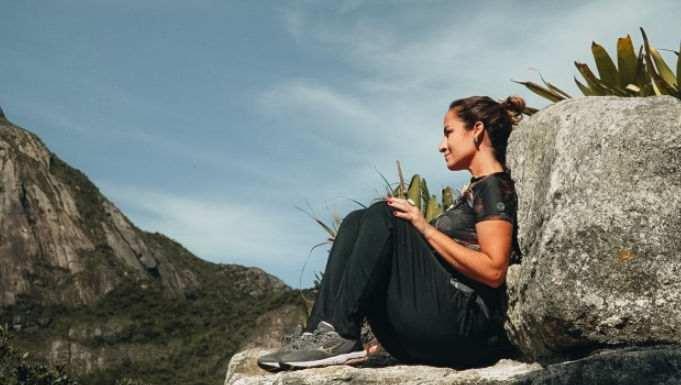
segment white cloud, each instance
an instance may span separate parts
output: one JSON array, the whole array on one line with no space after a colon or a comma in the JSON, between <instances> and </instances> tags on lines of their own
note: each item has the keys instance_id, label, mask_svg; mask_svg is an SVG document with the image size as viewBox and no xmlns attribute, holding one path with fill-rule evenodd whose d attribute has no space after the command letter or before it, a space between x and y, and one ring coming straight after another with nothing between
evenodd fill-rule
<instances>
[{"instance_id":1,"label":"white cloud","mask_svg":"<svg viewBox=\"0 0 681 385\"><path fill-rule=\"evenodd\" d=\"M304 114L325 121L332 122L336 117L341 117L345 120L353 121L360 125L368 125L380 123L375 114L371 112L370 107L365 104L356 95L348 96L326 86L307 79L298 79L276 85L265 91L261 96L259 104L267 110L273 110L277 114L288 111L293 114Z\"/></svg>"},{"instance_id":2,"label":"white cloud","mask_svg":"<svg viewBox=\"0 0 681 385\"><path fill-rule=\"evenodd\" d=\"M296 287L304 264L313 246L325 240L327 235L313 220L295 208L293 202L277 202L276 196L271 198L276 204L231 199L227 197L216 198L181 195L135 186L121 186L111 182L101 182L100 187L106 194L138 227L151 232L160 232L179 242L197 256L214 262L233 263L249 266L256 266L274 274ZM303 276L303 287L310 287L315 272L323 270L328 246L322 246L313 251ZM320 218L329 222L331 213L319 212Z\"/></svg>"},{"instance_id":3,"label":"white cloud","mask_svg":"<svg viewBox=\"0 0 681 385\"><path fill-rule=\"evenodd\" d=\"M220 199L202 199L197 196L182 196L163 191L158 191L142 187L127 186L127 187L116 186L109 182L100 183L102 188L112 200L132 211L137 218L136 225L149 231L159 231L179 238L198 255L215 259L237 258L242 263L257 255L260 261L266 263L282 253L288 254L286 240L290 237L281 232L281 212L267 212L251 202L233 201L227 197Z\"/></svg>"}]
</instances>

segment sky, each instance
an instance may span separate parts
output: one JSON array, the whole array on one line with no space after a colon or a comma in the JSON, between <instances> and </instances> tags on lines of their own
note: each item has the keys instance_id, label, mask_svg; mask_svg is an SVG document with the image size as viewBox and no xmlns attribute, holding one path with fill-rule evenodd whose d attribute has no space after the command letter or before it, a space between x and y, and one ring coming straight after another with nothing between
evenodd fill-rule
<instances>
[{"instance_id":1,"label":"sky","mask_svg":"<svg viewBox=\"0 0 681 385\"><path fill-rule=\"evenodd\" d=\"M38 135L53 153L86 174L139 229L166 234L206 261L258 267L278 277L294 288L311 286L316 273L323 271L330 245L324 243L328 235L305 212L331 224L334 212L344 215L385 195L384 177L392 183L398 180L396 163L399 159L406 179L417 173L425 177L432 192L444 186L463 187L470 174L448 171L437 149L441 139L443 117L451 100L472 95L487 95L497 99L517 94L537 108L548 104L510 79L541 81L531 67L538 69L545 78L575 96L580 96L572 78L579 75L573 61L585 62L594 68L590 47L593 40L602 45L614 56L617 39L630 34L637 49L642 43L639 27L644 27L653 47L679 50L681 2L677 0L575 0L456 1L452 0L273 0L251 1L197 0L0 0L0 105L9 121ZM665 52L668 63L675 63L675 55Z\"/></svg>"}]
</instances>

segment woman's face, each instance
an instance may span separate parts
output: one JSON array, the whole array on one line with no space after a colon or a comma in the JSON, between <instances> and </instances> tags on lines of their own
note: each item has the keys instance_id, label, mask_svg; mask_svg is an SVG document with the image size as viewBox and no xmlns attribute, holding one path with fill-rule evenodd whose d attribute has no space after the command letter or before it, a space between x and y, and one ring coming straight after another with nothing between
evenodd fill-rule
<instances>
[{"instance_id":1,"label":"woman's face","mask_svg":"<svg viewBox=\"0 0 681 385\"><path fill-rule=\"evenodd\" d=\"M476 151L476 146L473 139L474 135L474 131L465 129L464 122L456 116L451 109L444 117L444 137L439 147L439 151L444 154L445 159L448 169L453 171L460 170L467 170Z\"/></svg>"}]
</instances>

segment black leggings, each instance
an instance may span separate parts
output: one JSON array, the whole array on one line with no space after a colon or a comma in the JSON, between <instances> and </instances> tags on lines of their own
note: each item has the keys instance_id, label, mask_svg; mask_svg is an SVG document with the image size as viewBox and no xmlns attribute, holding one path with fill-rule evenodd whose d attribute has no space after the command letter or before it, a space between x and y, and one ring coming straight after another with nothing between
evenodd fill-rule
<instances>
[{"instance_id":1,"label":"black leggings","mask_svg":"<svg viewBox=\"0 0 681 385\"><path fill-rule=\"evenodd\" d=\"M451 276L444 266L445 262L431 250L427 243L410 223L394 217L392 208L385 202L379 202L366 209L353 212L344 219L331 250L318 295L310 316L307 331L312 331L321 320L331 323L342 337L359 340L362 320L366 317L379 342L394 357L404 363L459 367L471 365L482 353L491 330L490 321L476 302L477 294L458 290L451 283Z\"/></svg>"}]
</instances>

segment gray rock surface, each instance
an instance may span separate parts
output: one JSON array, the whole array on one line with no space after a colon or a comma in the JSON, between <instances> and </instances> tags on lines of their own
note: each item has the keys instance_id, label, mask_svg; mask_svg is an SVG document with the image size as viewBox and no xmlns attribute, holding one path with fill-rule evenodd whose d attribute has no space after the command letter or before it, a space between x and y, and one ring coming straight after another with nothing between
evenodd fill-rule
<instances>
[{"instance_id":1,"label":"gray rock surface","mask_svg":"<svg viewBox=\"0 0 681 385\"><path fill-rule=\"evenodd\" d=\"M282 280L267 273L261 269L257 268L240 266L241 265L222 265L223 273L233 277L235 285L235 289L239 292L247 294L251 296L259 296L274 291L279 291L288 290L289 288Z\"/></svg>"},{"instance_id":2,"label":"gray rock surface","mask_svg":"<svg viewBox=\"0 0 681 385\"><path fill-rule=\"evenodd\" d=\"M369 367L336 366L331 367L274 373L269 373L257 367L256 361L258 357L271 351L263 349L252 349L237 354L231 359L224 385L287 384L313 385L320 384L477 384L483 385L490 384L515 384L519 381L526 378L528 374L542 369L538 364L527 364L509 360L503 360L492 367L459 371L447 368L438 368L426 366L417 366L395 365L384 367L377 367L369 362ZM379 356L375 359L383 362Z\"/></svg>"},{"instance_id":3,"label":"gray rock surface","mask_svg":"<svg viewBox=\"0 0 681 385\"><path fill-rule=\"evenodd\" d=\"M281 344L281 337L287 334L291 334L295 327L301 323L301 307L293 305L285 305L276 311L267 313L255 320L255 324L254 331L249 338L240 345L238 351L254 348L278 348Z\"/></svg>"},{"instance_id":4,"label":"gray rock surface","mask_svg":"<svg viewBox=\"0 0 681 385\"><path fill-rule=\"evenodd\" d=\"M681 384L681 345L643 348L632 348L604 351L583 359L552 364L544 367L537 363L527 363L511 360L501 360L493 366L459 371L447 368L399 365L379 358L371 358L379 364L368 363L359 367L339 366L274 373L269 373L257 367L256 358L273 350L257 349L247 350L235 355L230 362L224 385L244 385L267 384L272 385L299 384L303 385L322 384L438 384L465 385L579 385L602 384L635 385L645 384L670 385Z\"/></svg>"},{"instance_id":5,"label":"gray rock surface","mask_svg":"<svg viewBox=\"0 0 681 385\"><path fill-rule=\"evenodd\" d=\"M511 340L528 357L555 357L601 346L633 346L681 342L681 215L681 100L669 97L627 98L600 97L568 100L548 107L521 124L511 137L508 156L520 197L519 207L520 243L525 255L520 267L514 267L508 274L509 305L507 329Z\"/></svg>"},{"instance_id":6,"label":"gray rock surface","mask_svg":"<svg viewBox=\"0 0 681 385\"><path fill-rule=\"evenodd\" d=\"M681 346L662 346L646 348L632 348L607 351L583 359L550 365L543 370L534 372L518 385L586 385L595 384L640 385L676 385L681 384Z\"/></svg>"}]
</instances>

